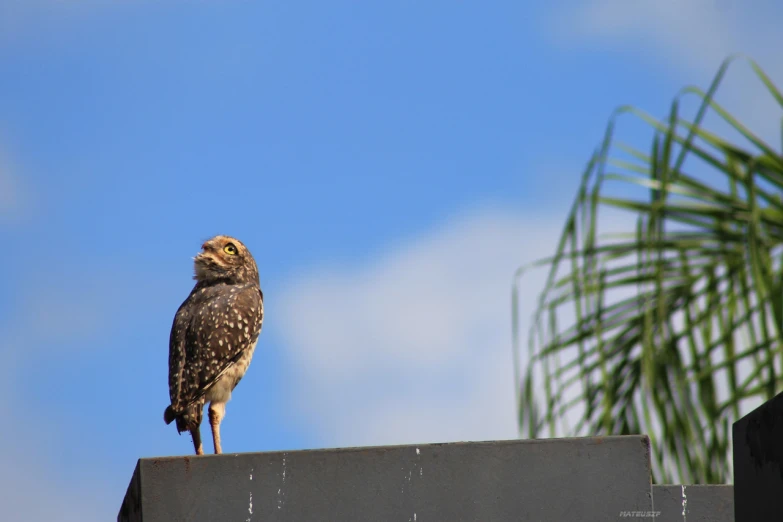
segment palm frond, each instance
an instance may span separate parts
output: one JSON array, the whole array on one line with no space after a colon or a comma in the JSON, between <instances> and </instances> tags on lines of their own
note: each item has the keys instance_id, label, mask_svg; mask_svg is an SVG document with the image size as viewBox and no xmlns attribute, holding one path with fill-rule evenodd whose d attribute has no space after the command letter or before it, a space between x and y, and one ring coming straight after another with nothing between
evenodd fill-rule
<instances>
[{"instance_id":1,"label":"palm frond","mask_svg":"<svg viewBox=\"0 0 783 522\"><path fill-rule=\"evenodd\" d=\"M611 118L602 144L588 163L554 255L516 271L512 295L513 339L520 433L526 437L647 433L654 444L653 469L656 483L719 483L731 480L730 425L751 403L771 398L780 387L783 364L783 264L783 157L713 99L733 57L723 63L709 89L687 88L674 100L667 118L660 120L632 107L621 107ZM528 332L528 365L522 373L518 280L529 268L546 266L549 272ZM618 117L636 117L651 127L654 136L648 153L613 140ZM726 123L748 144L741 146L703 128L708 112ZM757 64L750 59L752 70L782 108L783 96ZM691 120L681 116L681 98L692 96L700 98L699 109ZM606 216L632 225L621 233L601 234Z\"/></svg>"}]
</instances>

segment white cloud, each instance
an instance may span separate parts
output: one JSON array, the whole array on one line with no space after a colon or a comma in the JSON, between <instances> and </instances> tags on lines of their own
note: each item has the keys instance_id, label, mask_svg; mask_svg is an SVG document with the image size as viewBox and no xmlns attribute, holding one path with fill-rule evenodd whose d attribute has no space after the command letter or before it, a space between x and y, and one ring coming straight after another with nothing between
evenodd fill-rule
<instances>
[{"instance_id":1,"label":"white cloud","mask_svg":"<svg viewBox=\"0 0 783 522\"><path fill-rule=\"evenodd\" d=\"M749 5L731 0L581 0L577 8L565 13L552 13L552 25L561 42L583 47L585 43L609 44L614 49L627 49L629 45L636 45L645 51L654 53L646 60L675 66L669 70L683 86L693 84L706 88L723 60L731 54L741 53L755 59L779 87L783 87L783 66L775 51L783 46L783 35L775 29L775 23L783 14L783 10L777 3L758 0ZM774 144L779 143L781 109L749 68L736 62L717 94L717 100L755 132ZM676 93L662 93L668 100ZM725 126L719 124L721 133L725 135Z\"/></svg>"},{"instance_id":2,"label":"white cloud","mask_svg":"<svg viewBox=\"0 0 783 522\"><path fill-rule=\"evenodd\" d=\"M123 10L146 8L165 3L146 0L73 0L69 1L57 0L3 0L0 4L0 46L5 45L32 44L39 45L55 36L68 39L74 32L92 24L104 22L107 15L112 16ZM167 0L166 4L175 5L181 4L185 7L192 7L193 2L186 2L182 0ZM117 23L114 19L108 23Z\"/></svg>"},{"instance_id":3,"label":"white cloud","mask_svg":"<svg viewBox=\"0 0 783 522\"><path fill-rule=\"evenodd\" d=\"M738 51L738 36L736 27L726 15L726 10L716 8L716 0L586 0L564 20L570 29L569 34L573 36L596 37L607 39L626 38L666 50L674 58L687 66L711 72L726 55Z\"/></svg>"},{"instance_id":4,"label":"white cloud","mask_svg":"<svg viewBox=\"0 0 783 522\"><path fill-rule=\"evenodd\" d=\"M286 286L276 307L276 319L282 330L293 373L286 395L290 397L297 415L306 420L320 436L320 442L329 446L375 445L514 438L517 434L510 332L510 278L518 265L553 254L566 214L561 208L546 216L486 209L459 216L438 228L352 266L321 268L299 277ZM542 271L527 274L520 282L521 332L526 332L546 274ZM635 221L620 211L603 210L599 228L602 234L633 230ZM573 311L565 308L558 314L561 327L573 323ZM573 427L583 411L578 406L567 414L567 425ZM577 384L566 391L571 399L582 392ZM573 359L575 352L561 354L563 364ZM612 294L612 301L627 296L628 290ZM528 357L523 345L522 365Z\"/></svg>"},{"instance_id":5,"label":"white cloud","mask_svg":"<svg viewBox=\"0 0 783 522\"><path fill-rule=\"evenodd\" d=\"M278 302L277 320L282 327L294 373L291 393L302 416L312 422L326 444L344 446L513 438L517 435L510 333L510 288L512 274L518 265L552 253L566 213L557 211L545 217L486 209L461 216L406 244L401 244L356 266L318 269L291 282ZM529 316L542 281L533 277L523 280L523 317Z\"/></svg>"},{"instance_id":6,"label":"white cloud","mask_svg":"<svg viewBox=\"0 0 783 522\"><path fill-rule=\"evenodd\" d=\"M69 474L52 467L52 452L64 447L59 437L67 430L57 425L61 411L45 411L30 407L35 402L24 396L30 382L37 378L36 366L64 344L75 344L80 347L90 346L89 339L104 332L107 323L99 304L108 301L90 283L83 280L70 281L64 287L46 279L38 285L26 283L24 297L12 296L15 311L0 324L0 355L5 363L0 368L0 418L8 419L3 436L5 450L0 458L0 500L5 520L32 520L91 521L106 520L106 513L114 514L121 500L109 495L105 485L99 481L69 478ZM57 391L57 383L50 384L50 389Z\"/></svg>"}]
</instances>

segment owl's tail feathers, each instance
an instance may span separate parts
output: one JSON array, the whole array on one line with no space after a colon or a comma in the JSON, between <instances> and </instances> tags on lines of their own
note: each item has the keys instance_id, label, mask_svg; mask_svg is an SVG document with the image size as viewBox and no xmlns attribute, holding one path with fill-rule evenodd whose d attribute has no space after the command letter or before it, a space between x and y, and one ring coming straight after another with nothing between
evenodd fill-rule
<instances>
[{"instance_id":1,"label":"owl's tail feathers","mask_svg":"<svg viewBox=\"0 0 783 522\"><path fill-rule=\"evenodd\" d=\"M169 406L165 409L163 419L164 417L164 422L168 425L173 421L175 420L176 416L175 412L171 406Z\"/></svg>"},{"instance_id":2,"label":"owl's tail feathers","mask_svg":"<svg viewBox=\"0 0 783 522\"><path fill-rule=\"evenodd\" d=\"M170 405L165 409L163 418L165 423L168 425L176 420L176 425L178 433L181 433L185 431L198 428L201 422L201 413L197 405L190 405L183 411L176 412Z\"/></svg>"}]
</instances>

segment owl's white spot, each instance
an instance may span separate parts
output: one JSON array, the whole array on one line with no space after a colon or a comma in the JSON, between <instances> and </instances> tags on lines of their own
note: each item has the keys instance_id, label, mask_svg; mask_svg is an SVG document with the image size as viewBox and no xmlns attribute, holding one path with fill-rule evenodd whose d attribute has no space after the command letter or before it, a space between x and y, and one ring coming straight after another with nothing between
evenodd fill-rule
<instances>
[{"instance_id":1,"label":"owl's white spot","mask_svg":"<svg viewBox=\"0 0 783 522\"><path fill-rule=\"evenodd\" d=\"M223 346L223 341L221 338L218 342L220 346Z\"/></svg>"}]
</instances>

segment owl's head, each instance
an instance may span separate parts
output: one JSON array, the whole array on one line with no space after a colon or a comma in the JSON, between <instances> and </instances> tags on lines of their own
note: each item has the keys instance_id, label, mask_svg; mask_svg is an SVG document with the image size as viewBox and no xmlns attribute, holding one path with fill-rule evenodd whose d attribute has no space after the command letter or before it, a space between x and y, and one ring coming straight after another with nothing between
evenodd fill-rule
<instances>
[{"instance_id":1,"label":"owl's head","mask_svg":"<svg viewBox=\"0 0 783 522\"><path fill-rule=\"evenodd\" d=\"M194 279L200 282L221 281L232 283L259 282L258 270L255 260L243 243L236 239L228 236L218 235L203 243L202 250L194 258Z\"/></svg>"}]
</instances>

